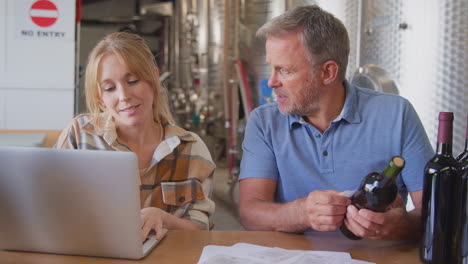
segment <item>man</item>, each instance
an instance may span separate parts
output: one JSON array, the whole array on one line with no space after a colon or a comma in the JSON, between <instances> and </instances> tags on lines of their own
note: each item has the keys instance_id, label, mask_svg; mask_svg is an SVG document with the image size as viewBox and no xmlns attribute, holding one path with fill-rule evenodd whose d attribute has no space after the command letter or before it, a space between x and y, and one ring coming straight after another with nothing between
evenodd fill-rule
<instances>
[{"instance_id":1,"label":"man","mask_svg":"<svg viewBox=\"0 0 468 264\"><path fill-rule=\"evenodd\" d=\"M277 96L277 102L261 106L253 111L248 121L243 144L243 157L241 165L239 211L243 225L250 230L273 230L289 232L320 231L337 230L343 223L357 236L374 239L416 239L419 233L424 164L432 157L433 152L421 123L414 109L408 101L398 96L380 93L367 89L355 87L345 80L345 73L349 52L349 41L345 27L339 20L316 6L294 8L267 23L258 30L257 35L266 38L266 60L273 67L268 83ZM394 155L402 156L406 161L406 166L397 180L400 195L390 210L382 214L363 209L358 210L342 192L346 190L356 190L365 175L373 171L383 170ZM408 191L416 208L408 213L404 206Z\"/></svg>"}]
</instances>

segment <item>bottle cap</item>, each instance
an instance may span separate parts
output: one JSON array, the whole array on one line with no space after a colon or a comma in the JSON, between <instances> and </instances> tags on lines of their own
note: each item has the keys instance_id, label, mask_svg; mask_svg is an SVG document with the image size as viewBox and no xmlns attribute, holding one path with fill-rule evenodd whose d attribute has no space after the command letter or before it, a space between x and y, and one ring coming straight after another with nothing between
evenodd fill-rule
<instances>
[{"instance_id":1,"label":"bottle cap","mask_svg":"<svg viewBox=\"0 0 468 264\"><path fill-rule=\"evenodd\" d=\"M402 157L398 156L394 156L392 159L393 164L398 167L401 168L403 168L405 165L405 161Z\"/></svg>"},{"instance_id":2,"label":"bottle cap","mask_svg":"<svg viewBox=\"0 0 468 264\"><path fill-rule=\"evenodd\" d=\"M440 112L439 115L439 120L448 121L453 121L454 119L454 117L453 112Z\"/></svg>"},{"instance_id":3,"label":"bottle cap","mask_svg":"<svg viewBox=\"0 0 468 264\"><path fill-rule=\"evenodd\" d=\"M437 141L440 143L448 143L452 144L452 135L453 123L454 117L453 112L440 112L439 115L439 124Z\"/></svg>"}]
</instances>

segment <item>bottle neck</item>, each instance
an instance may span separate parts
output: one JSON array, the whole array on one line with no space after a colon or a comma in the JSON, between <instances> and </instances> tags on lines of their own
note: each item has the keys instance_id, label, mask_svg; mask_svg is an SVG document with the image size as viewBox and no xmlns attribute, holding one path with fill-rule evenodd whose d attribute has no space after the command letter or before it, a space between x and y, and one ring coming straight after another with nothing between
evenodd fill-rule
<instances>
[{"instance_id":1,"label":"bottle neck","mask_svg":"<svg viewBox=\"0 0 468 264\"><path fill-rule=\"evenodd\" d=\"M468 151L468 114L467 117L467 123L466 127L465 140L465 152Z\"/></svg>"},{"instance_id":2,"label":"bottle neck","mask_svg":"<svg viewBox=\"0 0 468 264\"><path fill-rule=\"evenodd\" d=\"M403 168L395 165L393 162L390 162L387 167L386 167L382 173L389 181L394 181Z\"/></svg>"},{"instance_id":3,"label":"bottle neck","mask_svg":"<svg viewBox=\"0 0 468 264\"><path fill-rule=\"evenodd\" d=\"M436 153L439 155L450 156L452 155L452 143L438 142L437 145L437 149Z\"/></svg>"}]
</instances>

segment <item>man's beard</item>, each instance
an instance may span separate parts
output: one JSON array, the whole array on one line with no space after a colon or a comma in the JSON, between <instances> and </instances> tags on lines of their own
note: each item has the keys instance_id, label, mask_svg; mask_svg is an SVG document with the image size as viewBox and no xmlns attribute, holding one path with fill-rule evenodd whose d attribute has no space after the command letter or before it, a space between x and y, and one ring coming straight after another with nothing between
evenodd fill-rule
<instances>
[{"instance_id":1,"label":"man's beard","mask_svg":"<svg viewBox=\"0 0 468 264\"><path fill-rule=\"evenodd\" d=\"M306 89L304 94L299 97L293 99L296 99L284 108L278 107L281 113L288 115L292 114L294 115L305 116L312 115L320 111L319 100L321 94L318 88L318 84L315 82L309 85L308 89Z\"/></svg>"}]
</instances>

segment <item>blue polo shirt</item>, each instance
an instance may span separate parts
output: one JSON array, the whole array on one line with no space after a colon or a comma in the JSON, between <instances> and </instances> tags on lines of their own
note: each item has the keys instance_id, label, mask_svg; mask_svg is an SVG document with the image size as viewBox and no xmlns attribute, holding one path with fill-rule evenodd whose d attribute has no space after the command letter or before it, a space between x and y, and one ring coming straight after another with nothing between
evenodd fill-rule
<instances>
[{"instance_id":1,"label":"blue polo shirt","mask_svg":"<svg viewBox=\"0 0 468 264\"><path fill-rule=\"evenodd\" d=\"M345 81L346 97L342 111L323 134L312 125L304 121L302 117L295 115L285 115L279 112L277 103L271 103L257 108L251 113L246 128L243 149L240 180L248 178L265 178L277 181L277 191L275 197L276 202L289 202L306 196L314 190L334 190L341 191L357 189L365 176L371 172L384 169L392 157L396 155L402 156L406 162L405 168L396 180L401 196L406 199L408 191L415 191L423 189L423 173L425 165L434 153L420 120L411 104L405 99L396 95L386 94L363 88L358 88Z\"/></svg>"}]
</instances>

